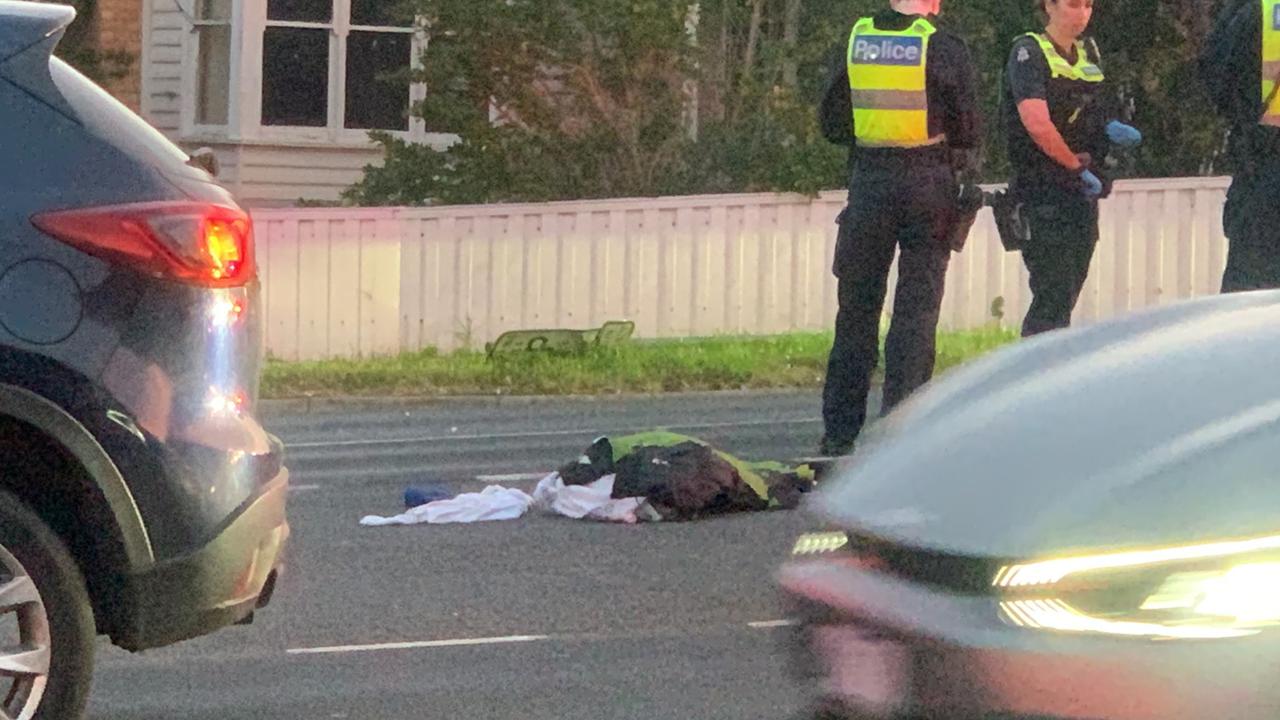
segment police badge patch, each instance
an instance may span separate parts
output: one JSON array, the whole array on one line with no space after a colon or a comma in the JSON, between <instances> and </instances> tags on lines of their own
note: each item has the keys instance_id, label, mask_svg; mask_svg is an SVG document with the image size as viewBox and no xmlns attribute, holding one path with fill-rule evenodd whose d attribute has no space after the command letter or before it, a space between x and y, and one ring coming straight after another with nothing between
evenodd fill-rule
<instances>
[{"instance_id":1,"label":"police badge patch","mask_svg":"<svg viewBox=\"0 0 1280 720\"><path fill-rule=\"evenodd\" d=\"M920 66L924 60L924 46L923 39L919 37L875 35L857 35L850 52L850 59L853 64L896 65L901 66Z\"/></svg>"},{"instance_id":2,"label":"police badge patch","mask_svg":"<svg viewBox=\"0 0 1280 720\"><path fill-rule=\"evenodd\" d=\"M1031 56L1029 50L1025 47L1020 47L1017 56L1017 61L1023 63L1029 61Z\"/></svg>"}]
</instances>

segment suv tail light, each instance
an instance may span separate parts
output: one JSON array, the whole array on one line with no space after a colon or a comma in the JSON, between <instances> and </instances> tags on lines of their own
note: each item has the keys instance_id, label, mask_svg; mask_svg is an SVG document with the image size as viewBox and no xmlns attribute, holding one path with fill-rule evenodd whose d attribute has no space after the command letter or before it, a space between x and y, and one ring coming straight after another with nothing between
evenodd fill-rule
<instances>
[{"instance_id":1,"label":"suv tail light","mask_svg":"<svg viewBox=\"0 0 1280 720\"><path fill-rule=\"evenodd\" d=\"M237 208L197 202L177 201L108 206L45 213L34 216L31 222L42 231L85 252L107 260L127 265L152 275L204 286L223 287L245 285L255 274L252 222L248 214Z\"/></svg>"}]
</instances>

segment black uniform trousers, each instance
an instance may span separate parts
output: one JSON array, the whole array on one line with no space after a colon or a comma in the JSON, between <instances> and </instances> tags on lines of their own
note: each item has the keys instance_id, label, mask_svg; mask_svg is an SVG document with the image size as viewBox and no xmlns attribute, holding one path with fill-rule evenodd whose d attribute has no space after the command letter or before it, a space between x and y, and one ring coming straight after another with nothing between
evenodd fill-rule
<instances>
[{"instance_id":1,"label":"black uniform trousers","mask_svg":"<svg viewBox=\"0 0 1280 720\"><path fill-rule=\"evenodd\" d=\"M1022 336L1026 337L1069 326L1079 296L1086 281L1099 236L1098 204L1077 193L1062 191L1049 191L1028 196L1024 207L1031 234L1022 249L1023 260L1028 270L1032 301L1022 325Z\"/></svg>"},{"instance_id":2,"label":"black uniform trousers","mask_svg":"<svg viewBox=\"0 0 1280 720\"><path fill-rule=\"evenodd\" d=\"M1228 241L1228 256L1222 283L1222 293L1280 288L1280 152L1272 152L1270 156L1258 161L1252 172L1237 174L1229 190L1223 219Z\"/></svg>"},{"instance_id":3,"label":"black uniform trousers","mask_svg":"<svg viewBox=\"0 0 1280 720\"><path fill-rule=\"evenodd\" d=\"M958 186L950 166L936 153L922 157L856 162L851 181L849 203L841 217L833 270L837 276L839 308L824 390L825 446L838 447L852 444L865 424L872 373L879 362L879 332L891 266L897 251L901 249L893 313L885 346L884 415L932 377L936 352L936 333L950 252L947 235L955 216Z\"/></svg>"}]
</instances>

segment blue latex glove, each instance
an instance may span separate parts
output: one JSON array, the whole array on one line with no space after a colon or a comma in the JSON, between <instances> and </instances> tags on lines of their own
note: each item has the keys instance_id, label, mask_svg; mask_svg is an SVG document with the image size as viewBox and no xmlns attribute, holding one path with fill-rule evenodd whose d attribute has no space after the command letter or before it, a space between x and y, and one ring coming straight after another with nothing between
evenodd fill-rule
<instances>
[{"instance_id":1,"label":"blue latex glove","mask_svg":"<svg viewBox=\"0 0 1280 720\"><path fill-rule=\"evenodd\" d=\"M1131 148L1140 144L1143 138L1141 132L1129 125L1118 121L1112 121L1107 124L1105 129L1107 136L1111 142L1124 148Z\"/></svg>"},{"instance_id":2,"label":"blue latex glove","mask_svg":"<svg viewBox=\"0 0 1280 720\"><path fill-rule=\"evenodd\" d=\"M1095 199L1100 197L1104 190L1102 182L1091 170L1084 170L1080 176L1084 186L1083 191L1086 197L1090 199Z\"/></svg>"}]
</instances>

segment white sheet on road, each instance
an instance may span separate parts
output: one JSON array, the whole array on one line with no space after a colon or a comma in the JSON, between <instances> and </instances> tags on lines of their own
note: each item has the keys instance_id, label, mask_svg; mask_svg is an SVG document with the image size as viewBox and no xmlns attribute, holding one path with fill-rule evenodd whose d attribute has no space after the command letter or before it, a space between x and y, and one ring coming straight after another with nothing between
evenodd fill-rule
<instances>
[{"instance_id":1,"label":"white sheet on road","mask_svg":"<svg viewBox=\"0 0 1280 720\"><path fill-rule=\"evenodd\" d=\"M588 485L566 486L558 473L552 473L540 481L531 496L517 489L489 485L481 493L469 493L419 506L393 517L367 516L359 521L362 526L468 523L509 520L520 518L533 506L543 512L572 518L633 524L642 521L660 520L660 515L642 498L612 499L615 476L610 475Z\"/></svg>"},{"instance_id":2,"label":"white sheet on road","mask_svg":"<svg viewBox=\"0 0 1280 720\"><path fill-rule=\"evenodd\" d=\"M633 524L641 520L652 520L658 517L644 498L611 498L616 475L608 475L588 485L566 486L558 473L553 473L540 481L533 494L535 505L542 511L575 519L586 519Z\"/></svg>"},{"instance_id":3,"label":"white sheet on road","mask_svg":"<svg viewBox=\"0 0 1280 720\"><path fill-rule=\"evenodd\" d=\"M360 520L361 526L468 523L509 520L516 519L524 515L533 503L533 498L523 491L494 485L485 488L482 492L461 494L450 499L433 502L413 508L402 514L391 517L368 516Z\"/></svg>"}]
</instances>

